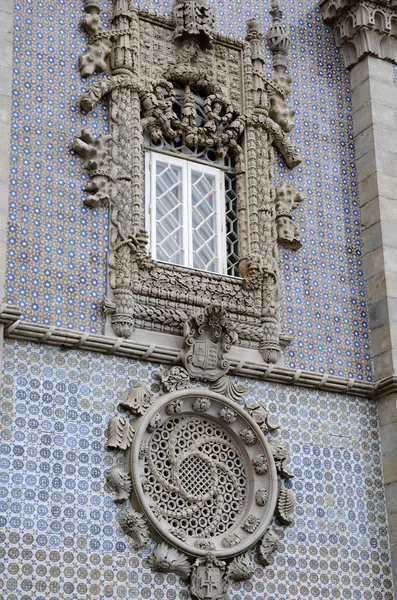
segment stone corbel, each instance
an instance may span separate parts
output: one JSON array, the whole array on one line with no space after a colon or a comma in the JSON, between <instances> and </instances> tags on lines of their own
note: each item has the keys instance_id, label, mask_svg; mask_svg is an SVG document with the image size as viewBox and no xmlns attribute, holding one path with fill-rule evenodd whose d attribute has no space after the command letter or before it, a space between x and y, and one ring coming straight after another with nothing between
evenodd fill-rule
<instances>
[{"instance_id":1,"label":"stone corbel","mask_svg":"<svg viewBox=\"0 0 397 600\"><path fill-rule=\"evenodd\" d=\"M392 0L347 0L320 0L319 5L324 22L330 25L334 25L334 31L336 43L341 50L346 65L349 69L359 62L364 56L371 55L397 64L397 40L396 36L397 18L397 7Z\"/></svg>"},{"instance_id":2,"label":"stone corbel","mask_svg":"<svg viewBox=\"0 0 397 600\"><path fill-rule=\"evenodd\" d=\"M285 183L277 189L275 202L276 210L276 220L277 236L278 242L282 245L296 250L302 246L299 233L297 226L294 226L292 219L292 212L299 204L303 199L300 193L295 191L292 187Z\"/></svg>"}]
</instances>

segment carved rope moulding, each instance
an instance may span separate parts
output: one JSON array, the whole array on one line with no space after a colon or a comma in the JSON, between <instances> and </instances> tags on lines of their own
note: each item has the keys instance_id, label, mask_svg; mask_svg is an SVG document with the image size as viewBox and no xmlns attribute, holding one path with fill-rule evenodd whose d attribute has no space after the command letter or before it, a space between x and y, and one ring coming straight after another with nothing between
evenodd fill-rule
<instances>
[{"instance_id":1,"label":"carved rope moulding","mask_svg":"<svg viewBox=\"0 0 397 600\"><path fill-rule=\"evenodd\" d=\"M137 502L153 528L168 543L190 556L205 556L209 551L218 558L230 558L249 549L263 536L273 517L277 499L277 472L270 447L259 427L242 408L221 395L205 390L184 390L165 395L134 423L136 430L128 461ZM255 443L246 443L240 433L246 429L255 433ZM258 474L254 467L259 456L262 461L265 455L266 468ZM234 411L236 419L229 423L222 417L227 409ZM168 406L178 404L181 410L169 416ZM264 494L266 490L266 503L257 502L260 493Z\"/></svg>"}]
</instances>

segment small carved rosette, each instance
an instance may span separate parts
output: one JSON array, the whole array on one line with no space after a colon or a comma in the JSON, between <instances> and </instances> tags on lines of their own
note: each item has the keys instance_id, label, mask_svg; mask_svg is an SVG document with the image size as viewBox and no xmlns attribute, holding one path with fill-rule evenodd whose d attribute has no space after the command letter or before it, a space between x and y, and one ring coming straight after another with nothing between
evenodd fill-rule
<instances>
[{"instance_id":1,"label":"small carved rosette","mask_svg":"<svg viewBox=\"0 0 397 600\"><path fill-rule=\"evenodd\" d=\"M169 545L192 557L204 557L209 553L220 559L228 559L249 549L264 535L272 520L277 500L277 472L271 449L258 425L241 407L219 394L205 390L186 389L170 393L160 398L134 423L136 434L130 450L129 462L137 503L151 525ZM266 458L267 469L254 469L258 457ZM266 504L256 503L257 494L267 492ZM176 414L169 411L170 403L177 401L180 409ZM241 435L241 431L250 431L249 444ZM234 419L224 419L226 413L235 415ZM204 409L197 411L197 400Z\"/></svg>"}]
</instances>

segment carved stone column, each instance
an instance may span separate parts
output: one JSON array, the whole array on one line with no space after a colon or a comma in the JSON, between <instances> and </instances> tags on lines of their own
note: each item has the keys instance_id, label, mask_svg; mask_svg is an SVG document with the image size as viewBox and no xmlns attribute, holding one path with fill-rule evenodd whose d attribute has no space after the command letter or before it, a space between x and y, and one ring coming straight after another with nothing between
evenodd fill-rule
<instances>
[{"instance_id":1,"label":"carved stone column","mask_svg":"<svg viewBox=\"0 0 397 600\"><path fill-rule=\"evenodd\" d=\"M115 190L114 200L110 209L110 218L112 226L113 264L115 268L115 280L113 286L114 302L111 320L114 331L121 337L129 337L134 328L134 298L132 287L138 276L138 269L136 257L139 246L137 239L142 228L141 216L142 188L143 175L142 170L142 131L140 117L140 102L137 79L139 44L139 21L136 9L129 6L128 0L115 1L112 28L116 31L127 32L116 37L112 50L111 59L114 76L120 76L120 85L113 90L109 98L113 145L113 158L119 169Z\"/></svg>"},{"instance_id":2,"label":"carved stone column","mask_svg":"<svg viewBox=\"0 0 397 600\"><path fill-rule=\"evenodd\" d=\"M395 35L397 24L397 8L394 1L375 1L343 2L332 0L324 0L320 4L324 20L329 24L333 24L337 44L341 49L346 65L350 68L353 117L362 235L364 243L364 269L369 307L370 340L376 381L383 380L383 388L387 382L390 393L379 399L378 405L383 461L383 466L395 591L397 588L397 266L397 88L394 82L394 64L397 60L397 39Z\"/></svg>"}]
</instances>

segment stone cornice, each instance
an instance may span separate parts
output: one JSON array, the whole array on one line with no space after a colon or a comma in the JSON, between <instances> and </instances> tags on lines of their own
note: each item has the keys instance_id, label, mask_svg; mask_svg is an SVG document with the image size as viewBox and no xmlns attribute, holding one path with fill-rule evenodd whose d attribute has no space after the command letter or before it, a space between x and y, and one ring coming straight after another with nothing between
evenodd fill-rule
<instances>
[{"instance_id":1,"label":"stone cornice","mask_svg":"<svg viewBox=\"0 0 397 600\"><path fill-rule=\"evenodd\" d=\"M320 0L319 5L323 19L327 24L334 25L334 31L336 43L341 50L346 65L349 69L367 55L371 55L397 64L397 0L373 0Z\"/></svg>"},{"instance_id":2,"label":"stone cornice","mask_svg":"<svg viewBox=\"0 0 397 600\"><path fill-rule=\"evenodd\" d=\"M99 335L46 325L33 323L21 320L21 312L17 307L3 304L0 307L0 324L3 324L5 337L31 342L58 346L64 349L76 349L113 355L139 360L145 360L167 364L176 364L181 362L181 349L176 346L148 342L144 343L103 335ZM229 374L238 376L255 378L260 380L292 386L304 387L337 393L365 397L380 397L384 395L397 392L397 376L390 377L375 383L361 381L357 379L295 369L260 362L230 357L229 362L231 367Z\"/></svg>"}]
</instances>

